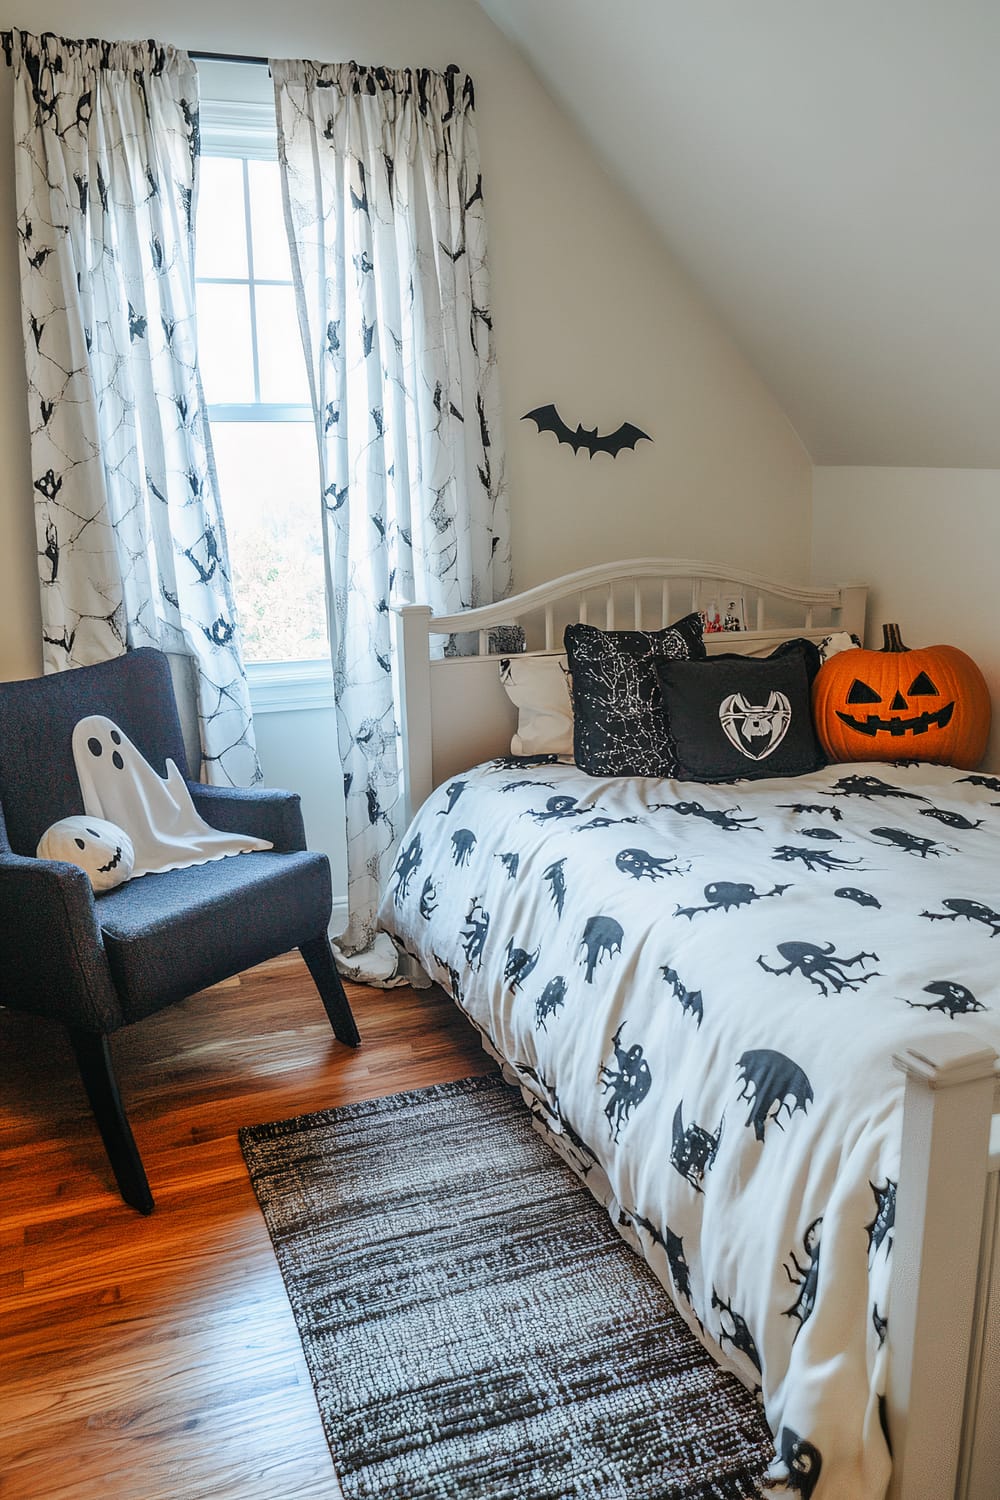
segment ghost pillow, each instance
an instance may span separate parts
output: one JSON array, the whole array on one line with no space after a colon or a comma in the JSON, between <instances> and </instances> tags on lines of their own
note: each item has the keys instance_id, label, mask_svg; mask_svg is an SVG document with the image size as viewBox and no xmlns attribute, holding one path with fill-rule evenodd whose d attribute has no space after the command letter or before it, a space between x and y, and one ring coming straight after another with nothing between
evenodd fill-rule
<instances>
[{"instance_id":1,"label":"ghost pillow","mask_svg":"<svg viewBox=\"0 0 1000 1500\"><path fill-rule=\"evenodd\" d=\"M85 871L95 892L99 893L113 888L129 879L134 867L134 849L128 834L114 823L100 818L85 816L71 816L54 823L43 833L36 851L39 859L74 863Z\"/></svg>"}]
</instances>

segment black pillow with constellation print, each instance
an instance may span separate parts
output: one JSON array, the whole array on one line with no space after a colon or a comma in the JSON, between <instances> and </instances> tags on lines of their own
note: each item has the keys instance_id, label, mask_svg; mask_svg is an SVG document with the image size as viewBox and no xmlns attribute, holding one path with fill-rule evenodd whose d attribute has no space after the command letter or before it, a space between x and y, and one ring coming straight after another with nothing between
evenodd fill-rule
<instances>
[{"instance_id":1,"label":"black pillow with constellation print","mask_svg":"<svg viewBox=\"0 0 1000 1500\"><path fill-rule=\"evenodd\" d=\"M574 758L577 766L593 776L674 776L677 763L663 710L657 663L704 659L701 617L695 612L658 631L606 630L583 624L567 625L564 637L572 685L574 720Z\"/></svg>"},{"instance_id":2,"label":"black pillow with constellation print","mask_svg":"<svg viewBox=\"0 0 1000 1500\"><path fill-rule=\"evenodd\" d=\"M765 659L731 656L699 662L658 662L667 731L676 748L678 779L711 782L809 774L826 763L814 731L811 712L809 663L802 647L797 644Z\"/></svg>"}]
</instances>

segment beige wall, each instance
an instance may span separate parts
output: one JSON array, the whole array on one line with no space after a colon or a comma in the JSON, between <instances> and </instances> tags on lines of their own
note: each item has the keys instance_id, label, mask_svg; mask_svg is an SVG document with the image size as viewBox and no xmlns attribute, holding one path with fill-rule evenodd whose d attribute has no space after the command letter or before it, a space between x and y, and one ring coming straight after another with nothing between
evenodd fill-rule
<instances>
[{"instance_id":1,"label":"beige wall","mask_svg":"<svg viewBox=\"0 0 1000 1500\"><path fill-rule=\"evenodd\" d=\"M474 77L486 192L512 500L517 586L596 561L653 552L732 560L780 578L802 577L808 566L810 461L779 407L639 214L616 188L522 60L472 0L285 0L176 0L169 6L149 0L24 0L16 9L0 0L0 25L110 38L148 35L195 49L436 66L456 61ZM0 64L0 438L5 460L0 507L0 677L26 675L39 669L34 544L13 224L9 74ZM519 419L523 412L554 400L568 422L606 430L630 419L655 438L617 457L578 455Z\"/></svg>"},{"instance_id":2,"label":"beige wall","mask_svg":"<svg viewBox=\"0 0 1000 1500\"><path fill-rule=\"evenodd\" d=\"M989 683L994 705L994 729L984 764L991 772L1000 770L1000 594L997 571L1000 558L1000 470L817 467L814 472L813 558L815 582L864 581L870 585L868 646L881 645L881 623L898 621L904 641L911 646L945 643L960 647L978 662Z\"/></svg>"}]
</instances>

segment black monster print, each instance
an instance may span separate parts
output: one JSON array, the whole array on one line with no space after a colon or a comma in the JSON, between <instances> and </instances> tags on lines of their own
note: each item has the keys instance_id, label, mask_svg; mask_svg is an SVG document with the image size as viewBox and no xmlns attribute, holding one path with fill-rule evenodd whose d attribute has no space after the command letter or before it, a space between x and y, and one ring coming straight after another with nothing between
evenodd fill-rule
<instances>
[{"instance_id":1,"label":"black monster print","mask_svg":"<svg viewBox=\"0 0 1000 1500\"><path fill-rule=\"evenodd\" d=\"M504 852L493 856L499 859L503 865L507 875L508 879L512 880L516 879L519 865L519 854L515 852Z\"/></svg>"},{"instance_id":2,"label":"black monster print","mask_svg":"<svg viewBox=\"0 0 1000 1500\"><path fill-rule=\"evenodd\" d=\"M692 1123L685 1128L682 1115L683 1101L679 1101L672 1121L672 1141L670 1161L677 1171L699 1192L703 1192L702 1182L714 1163L721 1143L724 1122L720 1121L717 1131L712 1135L702 1127Z\"/></svg>"},{"instance_id":3,"label":"black monster print","mask_svg":"<svg viewBox=\"0 0 1000 1500\"><path fill-rule=\"evenodd\" d=\"M650 1070L644 1058L642 1046L635 1044L626 1050L619 1044L624 1025L620 1025L612 1039L614 1050L614 1065L602 1065L598 1074L601 1090L609 1095L604 1108L614 1140L618 1140L622 1125L627 1123L631 1113L648 1094L652 1080Z\"/></svg>"},{"instance_id":4,"label":"black monster print","mask_svg":"<svg viewBox=\"0 0 1000 1500\"><path fill-rule=\"evenodd\" d=\"M530 817L540 826L547 822L586 815L590 810L589 808L579 808L575 799L565 795L557 795L547 799L545 811L533 810L528 810L520 815Z\"/></svg>"},{"instance_id":5,"label":"black monster print","mask_svg":"<svg viewBox=\"0 0 1000 1500\"><path fill-rule=\"evenodd\" d=\"M584 951L581 961L586 965L585 980L592 984L595 970L606 954L609 959L621 951L624 934L622 926L614 919L603 915L596 915L587 919L580 946Z\"/></svg>"},{"instance_id":6,"label":"black monster print","mask_svg":"<svg viewBox=\"0 0 1000 1500\"><path fill-rule=\"evenodd\" d=\"M933 982L923 987L923 992L937 996L936 1000L927 1003L907 1000L905 1003L912 1008L921 1008L945 1013L953 1019L958 1015L976 1011L982 1011L986 1008L968 988L958 982L941 980Z\"/></svg>"},{"instance_id":7,"label":"black monster print","mask_svg":"<svg viewBox=\"0 0 1000 1500\"><path fill-rule=\"evenodd\" d=\"M825 851L804 847L783 845L778 847L772 855L772 859L783 862L801 861L810 873L818 869L828 872L833 872L849 867L857 868L863 864L861 858L852 859L834 855Z\"/></svg>"},{"instance_id":8,"label":"black monster print","mask_svg":"<svg viewBox=\"0 0 1000 1500\"><path fill-rule=\"evenodd\" d=\"M757 1347L745 1318L733 1309L731 1303L724 1301L713 1286L711 1301L712 1308L720 1312L720 1328L718 1339L720 1346L728 1342L751 1362L760 1374L762 1370L762 1361ZM728 1318L731 1328L727 1328L725 1318Z\"/></svg>"},{"instance_id":9,"label":"black monster print","mask_svg":"<svg viewBox=\"0 0 1000 1500\"><path fill-rule=\"evenodd\" d=\"M566 895L566 885L564 868L566 861L566 856L554 862L543 871L543 879L548 883L550 896L558 917L562 917Z\"/></svg>"},{"instance_id":10,"label":"black monster print","mask_svg":"<svg viewBox=\"0 0 1000 1500\"><path fill-rule=\"evenodd\" d=\"M958 783L969 783L993 792L1000 793L1000 778L992 776L973 774L958 779Z\"/></svg>"},{"instance_id":11,"label":"black monster print","mask_svg":"<svg viewBox=\"0 0 1000 1500\"><path fill-rule=\"evenodd\" d=\"M689 907L676 906L674 916L684 915L691 920L695 914L712 911L726 911L748 905L756 901L779 895L791 887L787 884L778 884L772 890L758 893L753 885L726 881L710 882L702 889L708 904L703 906Z\"/></svg>"},{"instance_id":12,"label":"black monster print","mask_svg":"<svg viewBox=\"0 0 1000 1500\"><path fill-rule=\"evenodd\" d=\"M691 1305L692 1301L690 1269L685 1257L682 1237L674 1233L668 1226L664 1226L665 1232L661 1232L651 1220L632 1211L622 1210L621 1221L645 1230L653 1241L664 1249L675 1291ZM703 1331L703 1325L695 1313L697 1324Z\"/></svg>"},{"instance_id":13,"label":"black monster print","mask_svg":"<svg viewBox=\"0 0 1000 1500\"><path fill-rule=\"evenodd\" d=\"M428 876L425 880L419 902L419 913L422 919L429 920L437 907L437 889L432 877Z\"/></svg>"},{"instance_id":14,"label":"black monster print","mask_svg":"<svg viewBox=\"0 0 1000 1500\"><path fill-rule=\"evenodd\" d=\"M690 869L690 864L680 865L677 856L656 857L641 848L626 848L616 856L615 865L619 871L637 880L647 879L656 881L665 877L687 873Z\"/></svg>"},{"instance_id":15,"label":"black monster print","mask_svg":"<svg viewBox=\"0 0 1000 1500\"><path fill-rule=\"evenodd\" d=\"M471 830L463 828L451 835L452 853L452 858L456 867L461 867L468 864L477 842L476 836Z\"/></svg>"},{"instance_id":16,"label":"black monster print","mask_svg":"<svg viewBox=\"0 0 1000 1500\"><path fill-rule=\"evenodd\" d=\"M542 787L551 789L554 783L541 781L534 779L521 779L514 781L505 783L500 789L501 793L508 794L520 789L529 788L536 790Z\"/></svg>"},{"instance_id":17,"label":"black monster print","mask_svg":"<svg viewBox=\"0 0 1000 1500\"><path fill-rule=\"evenodd\" d=\"M447 807L438 810L438 816L446 816L452 812L457 802L468 785L468 781L458 780L449 784L446 789Z\"/></svg>"},{"instance_id":18,"label":"black monster print","mask_svg":"<svg viewBox=\"0 0 1000 1500\"><path fill-rule=\"evenodd\" d=\"M479 898L473 898L465 920L468 925L461 930L462 944L466 959L470 966L477 969L481 968L484 948L490 925L490 915L485 910Z\"/></svg>"},{"instance_id":19,"label":"black monster print","mask_svg":"<svg viewBox=\"0 0 1000 1500\"><path fill-rule=\"evenodd\" d=\"M897 1183L887 1177L885 1187L878 1187L873 1183L869 1183L875 1197L876 1212L872 1222L866 1226L869 1256L877 1255L883 1243L888 1239L887 1252L892 1248L892 1231L894 1227Z\"/></svg>"},{"instance_id":20,"label":"black monster print","mask_svg":"<svg viewBox=\"0 0 1000 1500\"><path fill-rule=\"evenodd\" d=\"M675 1289L691 1304L692 1298L690 1278L690 1269L684 1253L682 1237L674 1233L669 1227L665 1225L665 1249ZM703 1326L699 1320L699 1327Z\"/></svg>"},{"instance_id":21,"label":"black monster print","mask_svg":"<svg viewBox=\"0 0 1000 1500\"><path fill-rule=\"evenodd\" d=\"M825 995L829 993L827 983L838 993L845 988L853 991L876 975L878 970L863 974L848 975L845 971L867 959L878 961L878 954L862 952L850 958L836 956L833 942L823 946L808 942L795 941L777 944L778 951L788 962L785 968L774 968L765 962L763 955L758 955L757 964L767 972L778 975L790 975L797 970Z\"/></svg>"},{"instance_id":22,"label":"black monster print","mask_svg":"<svg viewBox=\"0 0 1000 1500\"><path fill-rule=\"evenodd\" d=\"M984 825L984 819L978 819L973 821L956 812L932 807L918 810L920 815L933 818L948 827L969 831L977 829Z\"/></svg>"},{"instance_id":23,"label":"black monster print","mask_svg":"<svg viewBox=\"0 0 1000 1500\"><path fill-rule=\"evenodd\" d=\"M783 1311L783 1316L795 1318L799 1325L793 1339L797 1337L802 1327L814 1310L817 1291L821 1234L823 1220L821 1215L808 1226L803 1236L802 1243L806 1258L806 1264L801 1266L794 1249L790 1252L791 1266L784 1264L784 1269L791 1283L799 1287L798 1295L792 1305Z\"/></svg>"},{"instance_id":24,"label":"black monster print","mask_svg":"<svg viewBox=\"0 0 1000 1500\"><path fill-rule=\"evenodd\" d=\"M991 928L991 937L1000 934L1000 913L977 901L964 898L947 898L942 903L947 910L941 913L922 911L920 915L933 921L964 919L982 924Z\"/></svg>"},{"instance_id":25,"label":"black monster print","mask_svg":"<svg viewBox=\"0 0 1000 1500\"><path fill-rule=\"evenodd\" d=\"M503 973L504 979L513 994L519 990L524 981L536 967L540 953L540 947L531 952L514 946L513 938L508 940L506 951L506 960Z\"/></svg>"},{"instance_id":26,"label":"black monster print","mask_svg":"<svg viewBox=\"0 0 1000 1500\"><path fill-rule=\"evenodd\" d=\"M842 835L831 829L823 827L811 827L796 830L799 834L816 840L829 842L842 841Z\"/></svg>"},{"instance_id":27,"label":"black monster print","mask_svg":"<svg viewBox=\"0 0 1000 1500\"><path fill-rule=\"evenodd\" d=\"M867 800L873 797L881 797L928 801L926 797L921 794L912 793L885 782L874 776L854 774L840 779L835 783L830 795L859 796Z\"/></svg>"},{"instance_id":28,"label":"black monster print","mask_svg":"<svg viewBox=\"0 0 1000 1500\"><path fill-rule=\"evenodd\" d=\"M919 837L904 830L887 827L878 827L870 830L872 837L877 838L886 847L898 847L907 853L925 859L930 855L940 857L948 852L951 848L933 840Z\"/></svg>"},{"instance_id":29,"label":"black monster print","mask_svg":"<svg viewBox=\"0 0 1000 1500\"><path fill-rule=\"evenodd\" d=\"M546 1021L564 1006L567 989L567 982L563 976L559 975L551 979L535 1002L535 1021L536 1029L547 1030Z\"/></svg>"},{"instance_id":30,"label":"black monster print","mask_svg":"<svg viewBox=\"0 0 1000 1500\"><path fill-rule=\"evenodd\" d=\"M742 1075L739 1099L749 1101L752 1106L745 1125L753 1127L757 1140L764 1141L767 1122L772 1121L781 1129L781 1112L786 1110L789 1121L798 1109L805 1113L814 1096L810 1081L802 1069L783 1053L767 1049L755 1049L744 1053L736 1065Z\"/></svg>"},{"instance_id":31,"label":"black monster print","mask_svg":"<svg viewBox=\"0 0 1000 1500\"><path fill-rule=\"evenodd\" d=\"M400 851L394 869L392 878L397 882L394 894L394 903L398 908L402 901L407 898L410 883L415 872L422 862L422 851L421 836L418 832L407 846Z\"/></svg>"},{"instance_id":32,"label":"black monster print","mask_svg":"<svg viewBox=\"0 0 1000 1500\"><path fill-rule=\"evenodd\" d=\"M596 817L586 824L578 825L573 831L577 833L581 832L607 828L611 826L623 824L635 824L640 820L634 815L617 818L612 818L602 815Z\"/></svg>"},{"instance_id":33,"label":"black monster print","mask_svg":"<svg viewBox=\"0 0 1000 1500\"><path fill-rule=\"evenodd\" d=\"M816 1446L801 1437L790 1427L782 1427L776 1447L779 1455L787 1469L787 1475L778 1481L789 1491L798 1495L801 1500L810 1500L818 1482L822 1467L822 1457Z\"/></svg>"},{"instance_id":34,"label":"black monster print","mask_svg":"<svg viewBox=\"0 0 1000 1500\"><path fill-rule=\"evenodd\" d=\"M661 966L661 973L665 982L670 985L675 997L679 1002L683 1011L691 1013L695 1017L697 1026L700 1030L704 1014L702 992L688 990L674 969L668 966Z\"/></svg>"},{"instance_id":35,"label":"black monster print","mask_svg":"<svg viewBox=\"0 0 1000 1500\"><path fill-rule=\"evenodd\" d=\"M791 810L800 816L807 815L828 815L835 821L841 821L843 815L839 808L831 805L809 804L793 803L795 804L778 804L779 807Z\"/></svg>"},{"instance_id":36,"label":"black monster print","mask_svg":"<svg viewBox=\"0 0 1000 1500\"><path fill-rule=\"evenodd\" d=\"M436 953L432 953L433 960L448 976L448 987L453 1000L460 1005L464 998L459 974L445 959Z\"/></svg>"},{"instance_id":37,"label":"black monster print","mask_svg":"<svg viewBox=\"0 0 1000 1500\"><path fill-rule=\"evenodd\" d=\"M682 816L692 816L703 819L726 831L737 831L748 828L760 831L760 825L753 816L739 817L733 816L741 809L737 806L724 811L706 809L697 801L685 801L677 803L658 803L650 805L649 811L667 810Z\"/></svg>"},{"instance_id":38,"label":"black monster print","mask_svg":"<svg viewBox=\"0 0 1000 1500\"><path fill-rule=\"evenodd\" d=\"M490 768L500 770L514 770L556 764L559 758L556 753L519 757L513 756L497 757L489 762Z\"/></svg>"},{"instance_id":39,"label":"black monster print","mask_svg":"<svg viewBox=\"0 0 1000 1500\"><path fill-rule=\"evenodd\" d=\"M840 887L833 892L836 897L850 900L859 905L881 909L881 903L874 895L861 889L852 887Z\"/></svg>"}]
</instances>

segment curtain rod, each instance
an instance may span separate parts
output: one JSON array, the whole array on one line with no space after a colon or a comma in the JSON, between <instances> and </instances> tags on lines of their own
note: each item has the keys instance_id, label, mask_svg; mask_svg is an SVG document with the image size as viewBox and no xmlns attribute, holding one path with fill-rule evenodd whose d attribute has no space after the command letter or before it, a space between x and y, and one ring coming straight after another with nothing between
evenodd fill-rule
<instances>
[{"instance_id":1,"label":"curtain rod","mask_svg":"<svg viewBox=\"0 0 1000 1500\"><path fill-rule=\"evenodd\" d=\"M211 51L189 50L189 55L192 60L218 61L268 66L270 60L266 57L247 55L233 54Z\"/></svg>"}]
</instances>

